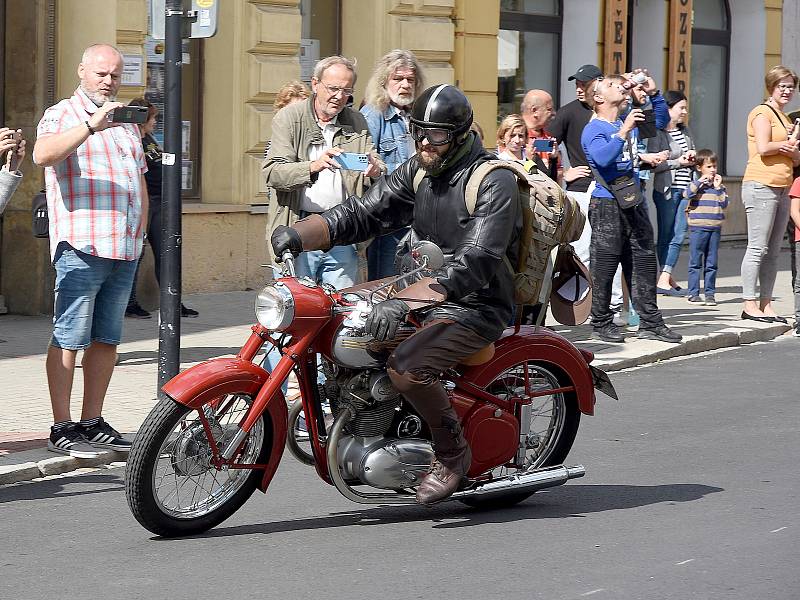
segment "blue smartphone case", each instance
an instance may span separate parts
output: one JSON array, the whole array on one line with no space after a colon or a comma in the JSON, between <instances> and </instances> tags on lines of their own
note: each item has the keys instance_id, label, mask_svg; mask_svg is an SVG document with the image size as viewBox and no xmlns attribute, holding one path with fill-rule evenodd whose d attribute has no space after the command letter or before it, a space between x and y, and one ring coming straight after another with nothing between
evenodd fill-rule
<instances>
[{"instance_id":1,"label":"blue smartphone case","mask_svg":"<svg viewBox=\"0 0 800 600\"><path fill-rule=\"evenodd\" d=\"M535 139L533 143L534 149L539 152L552 152L554 148L554 141L550 139Z\"/></svg>"},{"instance_id":2,"label":"blue smartphone case","mask_svg":"<svg viewBox=\"0 0 800 600\"><path fill-rule=\"evenodd\" d=\"M363 171L367 168L369 164L367 154L351 153L343 153L334 157L341 168L346 170Z\"/></svg>"}]
</instances>

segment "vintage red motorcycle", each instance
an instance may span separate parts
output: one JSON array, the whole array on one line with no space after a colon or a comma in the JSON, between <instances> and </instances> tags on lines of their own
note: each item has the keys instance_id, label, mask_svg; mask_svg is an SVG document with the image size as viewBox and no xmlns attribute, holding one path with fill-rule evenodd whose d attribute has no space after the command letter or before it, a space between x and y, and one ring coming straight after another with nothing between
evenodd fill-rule
<instances>
[{"instance_id":1,"label":"vintage red motorcycle","mask_svg":"<svg viewBox=\"0 0 800 600\"><path fill-rule=\"evenodd\" d=\"M396 280L372 289L358 287L340 291L293 275L291 256L285 256L285 276L261 291L255 303L258 323L236 357L211 359L179 374L162 387L165 396L147 416L133 444L126 467L126 497L133 515L147 530L162 536L192 535L212 528L237 511L257 488L266 493L286 447L302 462L313 465L319 477L355 503L396 505L415 503L414 489L430 467L433 453L427 426L395 389L384 367L393 345L379 344L362 329L373 302ZM596 388L616 398L616 394L606 374L590 365L593 355L546 328L517 325L492 345L442 376L473 453L468 486L449 498L476 507L506 506L522 501L539 489L560 485L585 473L584 466L562 466L578 431L581 414L593 415ZM444 260L438 247L424 241L411 250L420 270L440 267ZM289 410L280 386L295 372L302 398ZM265 348L278 347L282 356L270 374L263 366ZM298 433L297 421L303 415L308 429L307 443ZM394 345L415 330L409 325L398 332ZM318 384L319 366L325 374L325 383ZM329 404L332 417L325 414L323 403Z\"/></svg>"}]
</instances>

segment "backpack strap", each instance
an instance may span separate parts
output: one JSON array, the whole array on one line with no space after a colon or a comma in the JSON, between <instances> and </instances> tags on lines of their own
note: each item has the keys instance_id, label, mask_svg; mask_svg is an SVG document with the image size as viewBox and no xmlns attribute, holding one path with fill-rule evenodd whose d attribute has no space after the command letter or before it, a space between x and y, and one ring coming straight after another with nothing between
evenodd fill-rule
<instances>
[{"instance_id":1,"label":"backpack strap","mask_svg":"<svg viewBox=\"0 0 800 600\"><path fill-rule=\"evenodd\" d=\"M489 160L482 163L473 171L468 180L465 190L465 200L467 209L470 216L473 215L477 204L478 194L478 190L484 179L491 171L498 169L505 169L513 171L517 177L518 185L521 180L527 183L527 172L523 166L518 163L512 161L498 160Z\"/></svg>"}]
</instances>

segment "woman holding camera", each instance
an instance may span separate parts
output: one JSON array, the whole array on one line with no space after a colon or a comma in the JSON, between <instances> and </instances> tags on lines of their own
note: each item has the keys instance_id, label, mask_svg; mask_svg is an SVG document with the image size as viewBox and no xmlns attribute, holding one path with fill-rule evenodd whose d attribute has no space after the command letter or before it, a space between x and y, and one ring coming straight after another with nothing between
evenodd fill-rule
<instances>
[{"instance_id":1,"label":"woman holding camera","mask_svg":"<svg viewBox=\"0 0 800 600\"><path fill-rule=\"evenodd\" d=\"M783 109L792 99L798 84L797 73L779 64L766 74L765 83L769 96L764 103L757 106L749 113L747 121L748 161L742 183L742 200L746 211L748 243L741 267L744 306L741 318L765 322L788 322L785 318L777 315L771 305L773 288L777 272L777 260L789 217L789 188L793 180L793 168L800 165L797 134ZM760 282L760 291L756 292L756 282Z\"/></svg>"},{"instance_id":2,"label":"woman holding camera","mask_svg":"<svg viewBox=\"0 0 800 600\"><path fill-rule=\"evenodd\" d=\"M659 129L656 136L648 140L648 152L655 153L667 150L669 154L667 160L654 167L653 199L657 214L657 258L662 270L657 283L657 292L666 295L682 295L672 275L687 229L686 212L687 200L683 198L683 194L692 178L692 166L694 162L695 144L691 133L685 122L688 111L687 98L681 91L669 90L663 95L669 109L670 121L664 129Z\"/></svg>"}]
</instances>

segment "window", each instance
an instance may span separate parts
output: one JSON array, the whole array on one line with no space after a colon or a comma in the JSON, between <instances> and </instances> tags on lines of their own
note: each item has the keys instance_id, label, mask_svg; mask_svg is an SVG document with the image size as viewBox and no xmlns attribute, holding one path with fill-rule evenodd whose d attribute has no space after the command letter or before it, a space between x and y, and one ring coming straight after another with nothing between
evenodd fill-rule
<instances>
[{"instance_id":1,"label":"window","mask_svg":"<svg viewBox=\"0 0 800 600\"><path fill-rule=\"evenodd\" d=\"M314 65L319 59L341 53L341 0L301 0L300 7L302 19L302 34L300 54L301 78L309 87Z\"/></svg>"},{"instance_id":2,"label":"window","mask_svg":"<svg viewBox=\"0 0 800 600\"><path fill-rule=\"evenodd\" d=\"M728 94L728 80L730 45L730 11L726 0L695 0L693 6L693 16L691 70L689 102L690 123L698 149L706 147L714 150L720 158L722 172L726 173L726 133Z\"/></svg>"},{"instance_id":3,"label":"window","mask_svg":"<svg viewBox=\"0 0 800 600\"><path fill-rule=\"evenodd\" d=\"M553 97L555 106L559 105L562 16L561 0L501 0L500 27L498 34L498 122L508 114L519 113L522 99L527 91L534 88L548 91Z\"/></svg>"},{"instance_id":4,"label":"window","mask_svg":"<svg viewBox=\"0 0 800 600\"><path fill-rule=\"evenodd\" d=\"M183 123L182 140L182 198L198 198L200 194L199 167L201 133L200 129L201 119L201 91L202 87L201 72L203 44L201 39L183 39L182 91L181 118ZM145 99L157 107L158 113L154 135L159 144L163 145L164 135L164 102L165 80L164 57L164 41L147 36L144 43L147 65ZM148 17L151 9L148 3ZM148 24L148 32L153 29Z\"/></svg>"}]
</instances>

